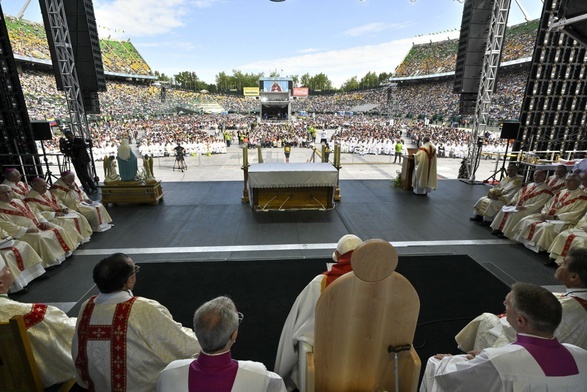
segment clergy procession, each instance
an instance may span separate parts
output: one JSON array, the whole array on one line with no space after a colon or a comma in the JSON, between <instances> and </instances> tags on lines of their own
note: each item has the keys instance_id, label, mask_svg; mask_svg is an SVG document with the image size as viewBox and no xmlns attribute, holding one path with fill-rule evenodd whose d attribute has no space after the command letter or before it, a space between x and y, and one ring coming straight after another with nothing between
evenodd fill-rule
<instances>
[{"instance_id":1,"label":"clergy procession","mask_svg":"<svg viewBox=\"0 0 587 392\"><path fill-rule=\"evenodd\" d=\"M554 267L559 267L570 250L576 248L585 248L587 237L587 173L577 169L569 171L565 165L558 165L553 175L547 178L544 170L535 170L532 175L534 180L523 185L523 177L518 174L518 166L512 162L507 169L507 176L500 182L489 190L487 195L480 198L473 207L474 213L470 220L476 222L482 226L491 226L491 234L501 238L515 240L536 253L547 253L549 257L544 264Z\"/></svg>"}]
</instances>

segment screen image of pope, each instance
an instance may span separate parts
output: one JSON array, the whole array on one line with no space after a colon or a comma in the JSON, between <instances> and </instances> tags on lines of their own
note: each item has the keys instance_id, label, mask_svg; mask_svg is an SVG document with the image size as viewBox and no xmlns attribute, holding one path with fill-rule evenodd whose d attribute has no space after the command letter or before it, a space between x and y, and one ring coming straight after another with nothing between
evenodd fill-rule
<instances>
[{"instance_id":1,"label":"screen image of pope","mask_svg":"<svg viewBox=\"0 0 587 392\"><path fill-rule=\"evenodd\" d=\"M271 92L282 92L282 89L278 81L274 81L272 85L271 86Z\"/></svg>"}]
</instances>

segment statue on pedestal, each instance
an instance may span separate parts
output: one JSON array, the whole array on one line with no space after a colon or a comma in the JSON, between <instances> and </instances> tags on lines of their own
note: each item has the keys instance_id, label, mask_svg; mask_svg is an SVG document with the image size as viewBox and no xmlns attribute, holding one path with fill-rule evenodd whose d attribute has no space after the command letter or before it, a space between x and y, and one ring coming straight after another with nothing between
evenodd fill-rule
<instances>
[{"instance_id":1,"label":"statue on pedestal","mask_svg":"<svg viewBox=\"0 0 587 392\"><path fill-rule=\"evenodd\" d=\"M105 174L104 184L111 184L116 182L120 182L121 178L117 171L117 165L116 160L114 156L106 156L104 159L104 176Z\"/></svg>"},{"instance_id":2,"label":"statue on pedestal","mask_svg":"<svg viewBox=\"0 0 587 392\"><path fill-rule=\"evenodd\" d=\"M143 177L146 184L152 184L157 182L157 181L154 176L153 169L153 157L146 154L143 158Z\"/></svg>"}]
</instances>

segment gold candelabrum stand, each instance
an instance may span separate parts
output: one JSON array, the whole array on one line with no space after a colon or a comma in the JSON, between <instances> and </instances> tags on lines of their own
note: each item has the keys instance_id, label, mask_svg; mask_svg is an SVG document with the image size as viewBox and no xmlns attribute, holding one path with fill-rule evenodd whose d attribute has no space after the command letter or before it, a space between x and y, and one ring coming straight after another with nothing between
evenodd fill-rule
<instances>
[{"instance_id":1,"label":"gold candelabrum stand","mask_svg":"<svg viewBox=\"0 0 587 392\"><path fill-rule=\"evenodd\" d=\"M340 201L341 199L340 189L339 185L340 177L340 168L342 167L340 163L341 162L340 157L341 159L341 147L339 143L336 143L334 149L334 166L337 170L338 174L337 175L337 182L334 195L334 200L336 201Z\"/></svg>"},{"instance_id":2,"label":"gold candelabrum stand","mask_svg":"<svg viewBox=\"0 0 587 392\"><path fill-rule=\"evenodd\" d=\"M242 203L249 203L248 181L248 170L249 166L248 159L248 146L245 144L243 148L243 164L241 168L243 170L244 178L244 183L243 194L241 198Z\"/></svg>"}]
</instances>

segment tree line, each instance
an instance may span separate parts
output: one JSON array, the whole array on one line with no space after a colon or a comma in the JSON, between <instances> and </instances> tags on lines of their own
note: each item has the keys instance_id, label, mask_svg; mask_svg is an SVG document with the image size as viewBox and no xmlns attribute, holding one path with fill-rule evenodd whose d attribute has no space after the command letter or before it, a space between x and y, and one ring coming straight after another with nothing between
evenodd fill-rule
<instances>
[{"instance_id":1,"label":"tree line","mask_svg":"<svg viewBox=\"0 0 587 392\"><path fill-rule=\"evenodd\" d=\"M166 82L171 84L178 88L190 91L200 91L205 90L211 93L242 93L243 87L257 87L260 78L266 77L264 73L244 73L239 70L233 70L231 76L222 71L215 76L215 84L210 84L198 79L196 72L190 71L183 71L171 77L155 70L155 75L160 82ZM393 74L383 72L378 74L374 72L369 72L359 79L356 75L349 79L338 88L334 88L332 82L325 73L320 73L312 76L308 73L301 75L286 75L293 80L294 87L307 87L313 92L348 92L375 88L387 82ZM274 71L270 73L267 77L279 77L286 76Z\"/></svg>"}]
</instances>

